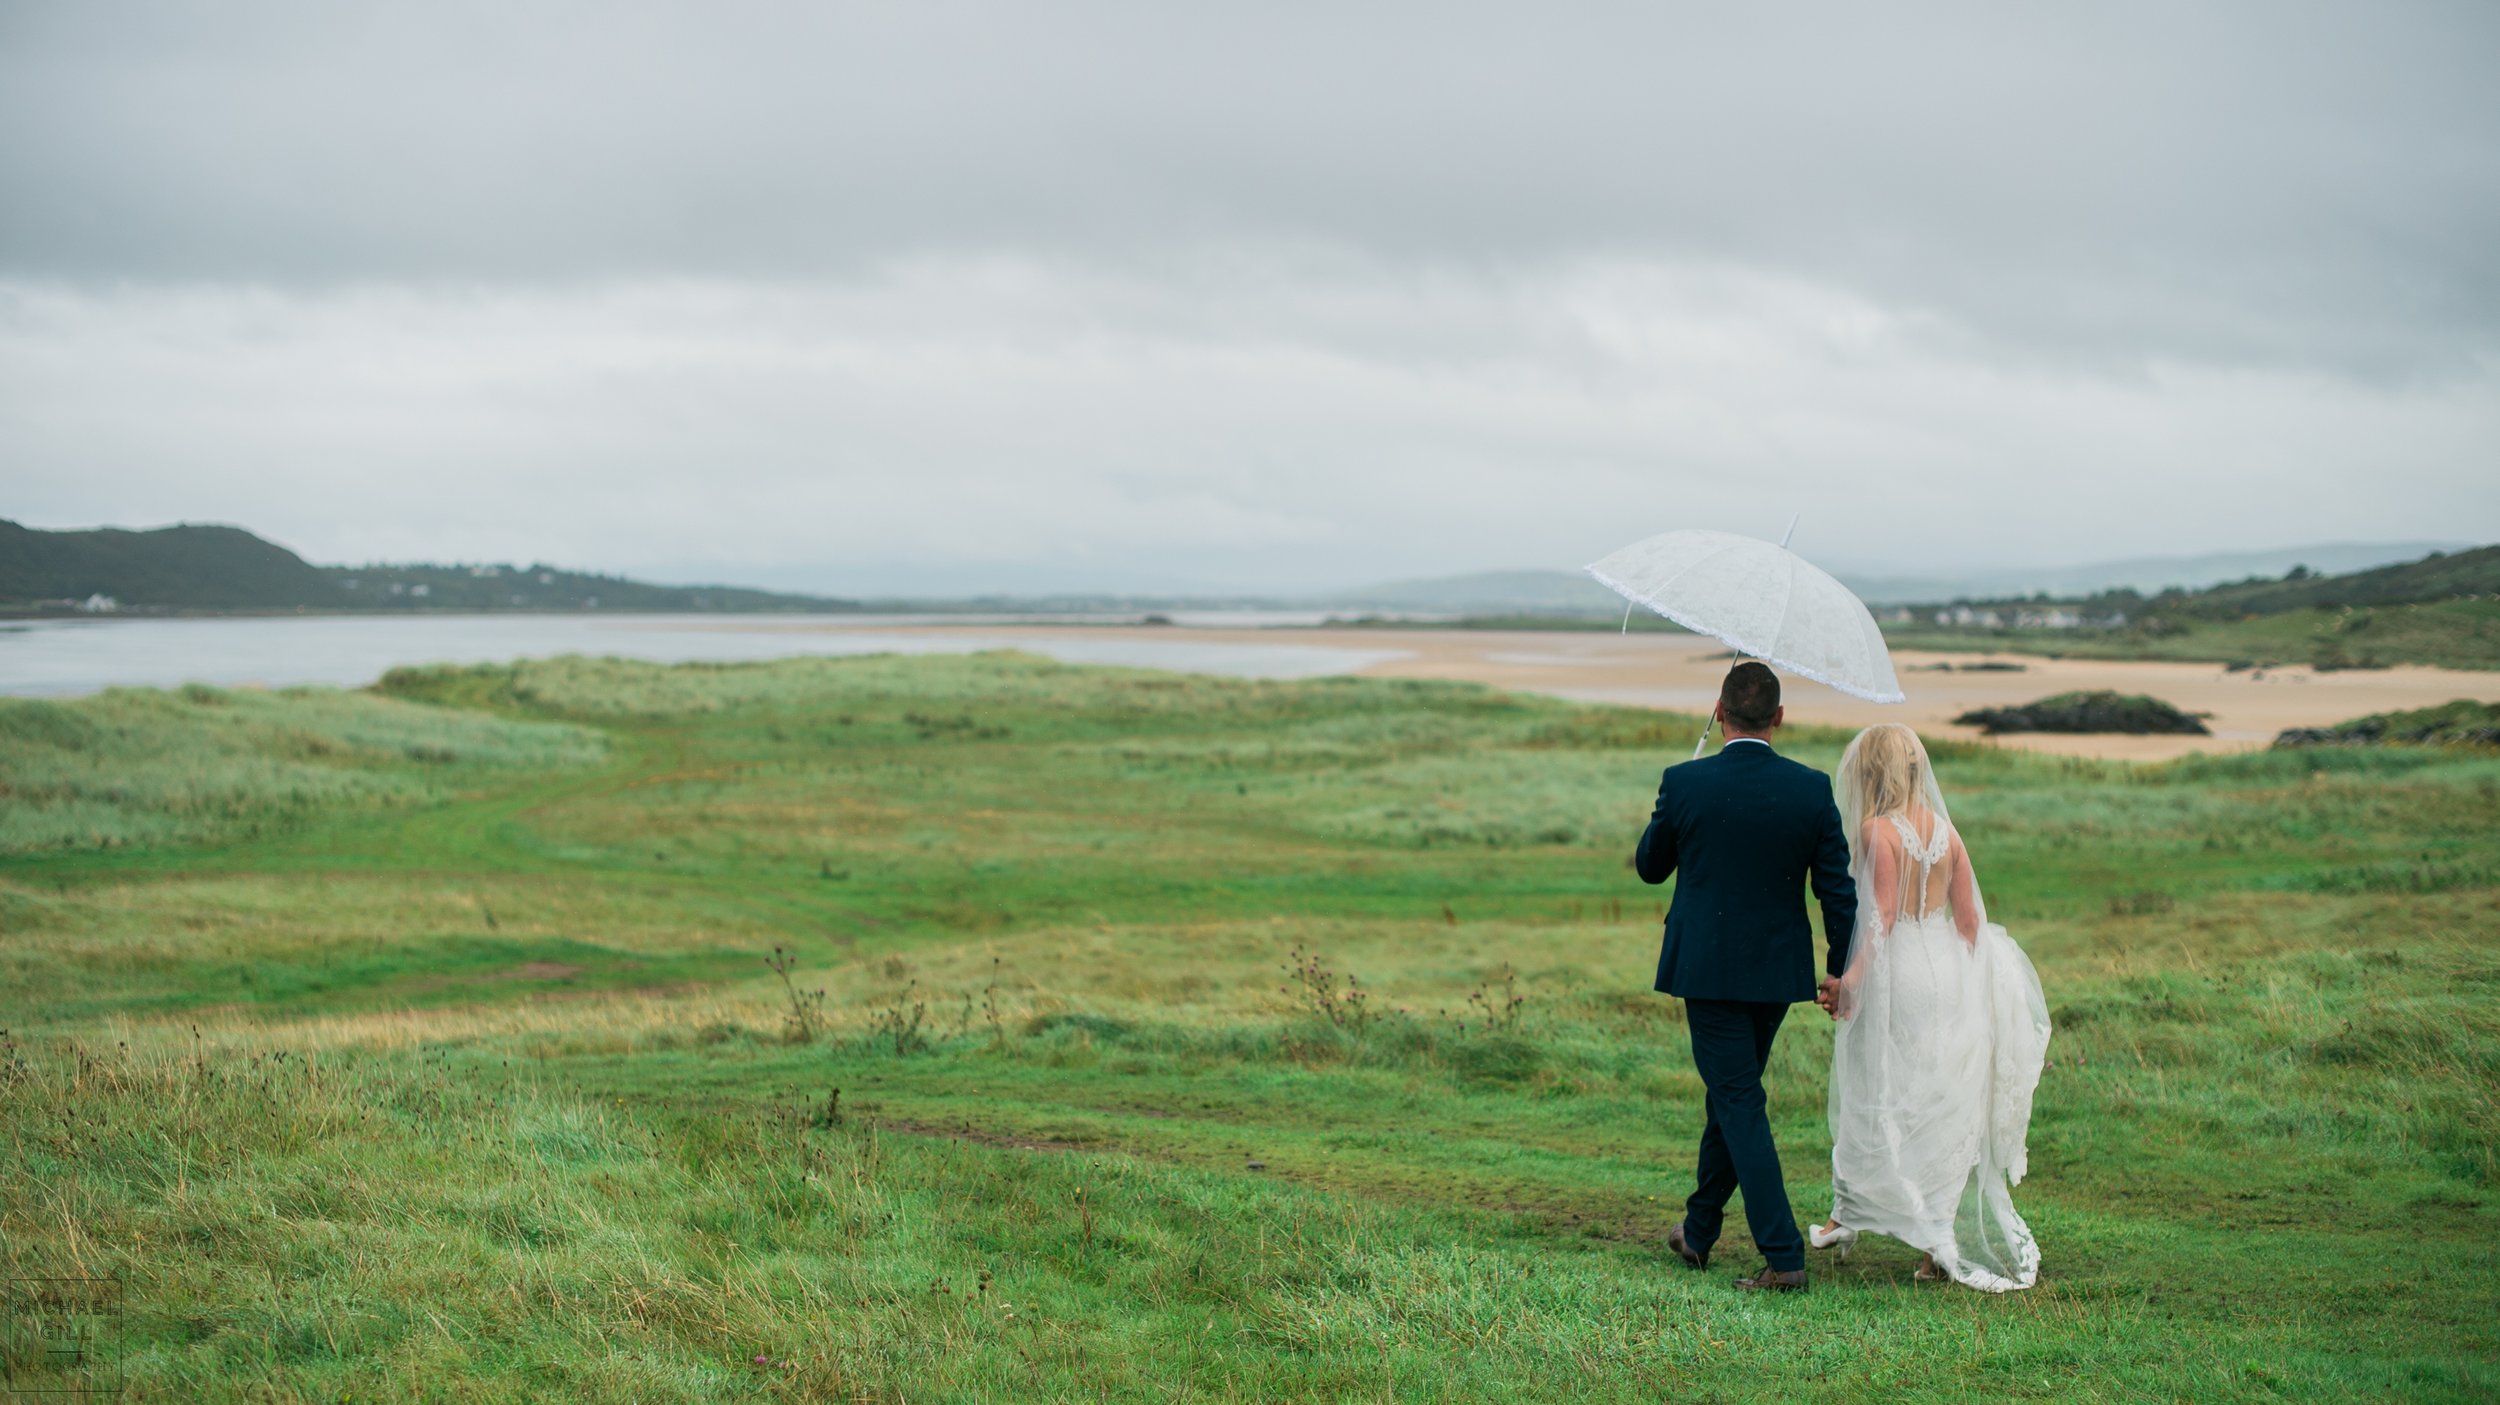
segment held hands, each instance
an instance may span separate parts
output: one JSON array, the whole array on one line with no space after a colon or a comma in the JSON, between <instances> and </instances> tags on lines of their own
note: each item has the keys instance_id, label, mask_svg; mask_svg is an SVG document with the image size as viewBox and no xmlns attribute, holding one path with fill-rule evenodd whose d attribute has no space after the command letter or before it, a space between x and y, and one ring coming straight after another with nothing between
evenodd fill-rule
<instances>
[{"instance_id":1,"label":"held hands","mask_svg":"<svg viewBox=\"0 0 2500 1405\"><path fill-rule=\"evenodd\" d=\"M1815 1002L1831 1019L1838 1020L1840 1013L1838 1006L1841 995L1841 980L1835 977L1826 977L1819 983Z\"/></svg>"}]
</instances>

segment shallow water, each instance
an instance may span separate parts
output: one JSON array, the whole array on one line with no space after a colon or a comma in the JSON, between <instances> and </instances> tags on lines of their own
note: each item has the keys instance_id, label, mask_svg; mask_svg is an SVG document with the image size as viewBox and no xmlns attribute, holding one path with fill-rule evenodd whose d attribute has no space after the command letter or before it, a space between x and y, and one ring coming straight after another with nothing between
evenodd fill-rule
<instances>
[{"instance_id":1,"label":"shallow water","mask_svg":"<svg viewBox=\"0 0 2500 1405\"><path fill-rule=\"evenodd\" d=\"M21 621L0 625L0 694L71 696L115 686L367 684L399 665L496 662L569 654L610 655L661 662L754 660L798 656L963 652L1010 647L1071 662L1133 666L1244 677L1285 679L1351 673L1400 655L1400 651L1267 642L1178 639L983 635L977 624L1031 623L1011 616L969 623L960 617L772 615L451 615ZM1191 615L1175 623L1297 623L1272 616ZM947 625L937 633L889 633L873 626Z\"/></svg>"}]
</instances>

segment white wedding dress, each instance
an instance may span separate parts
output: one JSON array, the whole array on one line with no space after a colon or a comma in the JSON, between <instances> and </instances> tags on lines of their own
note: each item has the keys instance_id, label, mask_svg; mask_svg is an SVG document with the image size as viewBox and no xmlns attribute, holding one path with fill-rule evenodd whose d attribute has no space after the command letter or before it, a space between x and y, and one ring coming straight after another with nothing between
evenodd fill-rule
<instances>
[{"instance_id":1,"label":"white wedding dress","mask_svg":"<svg viewBox=\"0 0 2500 1405\"><path fill-rule=\"evenodd\" d=\"M1968 856L1929 780L1927 803L1906 814L1851 817L1861 915L1839 996L1828 1118L1834 1144L1834 1219L1847 1229L1890 1236L1930 1254L1940 1269L1970 1288L2002 1292L2034 1284L2040 1252L2008 1193L2025 1175L2027 1127L2050 1031L2045 1001L2033 966L2001 926L1987 924Z\"/></svg>"}]
</instances>

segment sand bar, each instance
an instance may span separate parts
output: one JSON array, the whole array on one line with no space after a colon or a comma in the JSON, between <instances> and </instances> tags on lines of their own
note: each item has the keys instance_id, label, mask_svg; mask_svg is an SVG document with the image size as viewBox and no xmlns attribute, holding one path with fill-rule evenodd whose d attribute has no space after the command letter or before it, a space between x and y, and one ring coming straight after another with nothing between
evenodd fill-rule
<instances>
[{"instance_id":1,"label":"sand bar","mask_svg":"<svg viewBox=\"0 0 2500 1405\"><path fill-rule=\"evenodd\" d=\"M2060 754L2145 760L2264 747L2284 728L2325 725L2372 713L2425 707L2461 698L2500 703L2500 673L2415 667L2322 673L2301 666L2230 674L2220 664L2046 659L2014 655L1942 654L1902 649L1894 657L1908 701L1891 707L1866 703L1803 679L1787 678L1790 717L1797 722L1854 727L1885 720L1906 722L1933 736L1978 737L1977 729L1953 725L1951 718L1973 708L2024 703L2058 692L2096 688L2148 694L2190 711L2208 713L2213 736L2086 736L2030 734L1998 738L2002 744ZM1357 675L1469 681L1581 700L1694 711L1707 710L1727 662L1717 641L1689 635L1377 628L1264 630L1104 625L982 625L917 624L891 627L893 633L934 637L960 631L1003 642L1084 637L1220 644L1256 643L1347 649L1371 655L1346 670ZM2020 672L1932 671L1934 663L1964 666L1990 658L2023 666ZM878 632L875 626L794 624L787 629Z\"/></svg>"}]
</instances>

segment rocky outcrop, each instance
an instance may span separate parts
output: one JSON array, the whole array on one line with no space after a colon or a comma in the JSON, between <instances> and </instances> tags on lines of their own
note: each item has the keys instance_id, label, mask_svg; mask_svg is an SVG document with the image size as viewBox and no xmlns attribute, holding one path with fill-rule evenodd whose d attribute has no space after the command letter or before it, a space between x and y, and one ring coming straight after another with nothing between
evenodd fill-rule
<instances>
[{"instance_id":1,"label":"rocky outcrop","mask_svg":"<svg viewBox=\"0 0 2500 1405\"><path fill-rule=\"evenodd\" d=\"M2110 690L2060 694L2021 706L1973 710L1953 719L1960 724L1980 727L1990 734L2029 732L2211 735L2200 714L2188 713L2158 699L2140 695L2123 695Z\"/></svg>"},{"instance_id":2,"label":"rocky outcrop","mask_svg":"<svg viewBox=\"0 0 2500 1405\"><path fill-rule=\"evenodd\" d=\"M2329 746L2427 745L2500 747L2500 706L2461 698L2439 707L2403 712L2370 715L2323 728L2293 728L2280 733L2272 745L2278 749Z\"/></svg>"}]
</instances>

